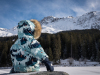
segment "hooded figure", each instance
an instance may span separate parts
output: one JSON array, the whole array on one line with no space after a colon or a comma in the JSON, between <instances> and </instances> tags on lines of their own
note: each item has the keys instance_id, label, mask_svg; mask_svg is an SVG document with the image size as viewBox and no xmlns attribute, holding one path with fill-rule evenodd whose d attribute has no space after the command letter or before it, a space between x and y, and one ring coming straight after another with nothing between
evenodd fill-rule
<instances>
[{"instance_id":1,"label":"hooded figure","mask_svg":"<svg viewBox=\"0 0 100 75\"><path fill-rule=\"evenodd\" d=\"M54 69L54 67L53 67L51 62L48 60L48 56L44 51L40 44L36 39L38 39L40 37L41 33L41 27L40 23L36 20L30 19L32 20L23 20L19 22L17 27L18 29L18 38L15 43L11 46L10 50L12 63L13 63L13 66L10 72L11 73L18 73L27 72L31 72L40 71L39 63L42 62L40 63L44 63L47 69L47 71L53 71Z\"/></svg>"}]
</instances>

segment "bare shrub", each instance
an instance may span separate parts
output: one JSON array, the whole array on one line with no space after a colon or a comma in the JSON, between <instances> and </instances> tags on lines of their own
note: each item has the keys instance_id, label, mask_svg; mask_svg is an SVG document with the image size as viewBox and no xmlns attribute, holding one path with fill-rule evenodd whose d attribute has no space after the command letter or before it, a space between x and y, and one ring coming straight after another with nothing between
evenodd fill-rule
<instances>
[{"instance_id":1,"label":"bare shrub","mask_svg":"<svg viewBox=\"0 0 100 75\"><path fill-rule=\"evenodd\" d=\"M84 62L85 65L87 61L87 60L85 57Z\"/></svg>"},{"instance_id":2,"label":"bare shrub","mask_svg":"<svg viewBox=\"0 0 100 75\"><path fill-rule=\"evenodd\" d=\"M79 62L80 65L82 60L82 59L80 57Z\"/></svg>"},{"instance_id":3,"label":"bare shrub","mask_svg":"<svg viewBox=\"0 0 100 75\"><path fill-rule=\"evenodd\" d=\"M67 58L69 59L67 60L71 66L74 62L74 59L70 57L71 58Z\"/></svg>"}]
</instances>

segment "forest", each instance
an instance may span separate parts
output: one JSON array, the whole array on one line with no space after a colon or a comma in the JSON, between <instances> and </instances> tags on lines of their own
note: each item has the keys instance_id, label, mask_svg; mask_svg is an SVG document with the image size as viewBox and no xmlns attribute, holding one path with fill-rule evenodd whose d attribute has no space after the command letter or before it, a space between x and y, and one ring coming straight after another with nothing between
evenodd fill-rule
<instances>
[{"instance_id":1,"label":"forest","mask_svg":"<svg viewBox=\"0 0 100 75\"><path fill-rule=\"evenodd\" d=\"M80 58L84 60L85 59L91 60L92 61L96 61L100 62L100 30L94 29L88 29L86 30L79 30L65 31L53 34L43 33L41 35L39 39L38 40L46 53L48 54L49 58L49 60L59 64L60 63L60 59L66 59L71 57L72 58L75 60L79 60ZM7 37L0 37L0 67L3 66L3 67L6 66L12 66L12 64L10 54L10 48L18 38L18 36L11 36Z\"/></svg>"}]
</instances>

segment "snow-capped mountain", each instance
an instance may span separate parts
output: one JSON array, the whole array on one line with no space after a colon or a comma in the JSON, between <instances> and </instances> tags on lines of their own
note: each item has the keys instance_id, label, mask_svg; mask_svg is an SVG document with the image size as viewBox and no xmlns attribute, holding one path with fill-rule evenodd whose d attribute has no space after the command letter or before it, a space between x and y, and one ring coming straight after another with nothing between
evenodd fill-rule
<instances>
[{"instance_id":1,"label":"snow-capped mountain","mask_svg":"<svg viewBox=\"0 0 100 75\"><path fill-rule=\"evenodd\" d=\"M71 16L66 17L62 18L57 18L50 16L46 17L42 20L41 21L40 23L42 24L42 28L43 28L42 32L45 33L43 32L48 33L56 33L60 31L73 30L89 29L100 29L100 12L99 12L93 11L95 12L90 12L78 17L75 17L75 18Z\"/></svg>"},{"instance_id":2,"label":"snow-capped mountain","mask_svg":"<svg viewBox=\"0 0 100 75\"><path fill-rule=\"evenodd\" d=\"M17 27L14 27L11 29L0 28L0 37L10 36L17 35Z\"/></svg>"},{"instance_id":3,"label":"snow-capped mountain","mask_svg":"<svg viewBox=\"0 0 100 75\"><path fill-rule=\"evenodd\" d=\"M62 31L71 30L75 30L90 29L100 29L100 12L92 11L94 12L90 12L82 15L83 16L74 17L70 16L61 18L54 17L52 16L44 17L40 22L42 26L42 33L56 33ZM17 26L13 28L8 30L9 29L0 28L0 36L8 36L17 35Z\"/></svg>"}]
</instances>

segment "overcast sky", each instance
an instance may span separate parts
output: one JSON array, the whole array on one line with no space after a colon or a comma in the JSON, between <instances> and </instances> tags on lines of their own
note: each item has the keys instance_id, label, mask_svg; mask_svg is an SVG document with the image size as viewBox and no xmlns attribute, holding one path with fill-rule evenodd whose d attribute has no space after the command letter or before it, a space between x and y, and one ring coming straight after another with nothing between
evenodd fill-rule
<instances>
[{"instance_id":1,"label":"overcast sky","mask_svg":"<svg viewBox=\"0 0 100 75\"><path fill-rule=\"evenodd\" d=\"M21 20L26 20L35 19L39 21L43 19L43 18L48 16L61 17L74 16L72 17L80 16L88 12L95 11L100 11L100 0L0 0L0 28L5 28L9 29L15 27L13 26L17 26L18 22Z\"/></svg>"}]
</instances>

